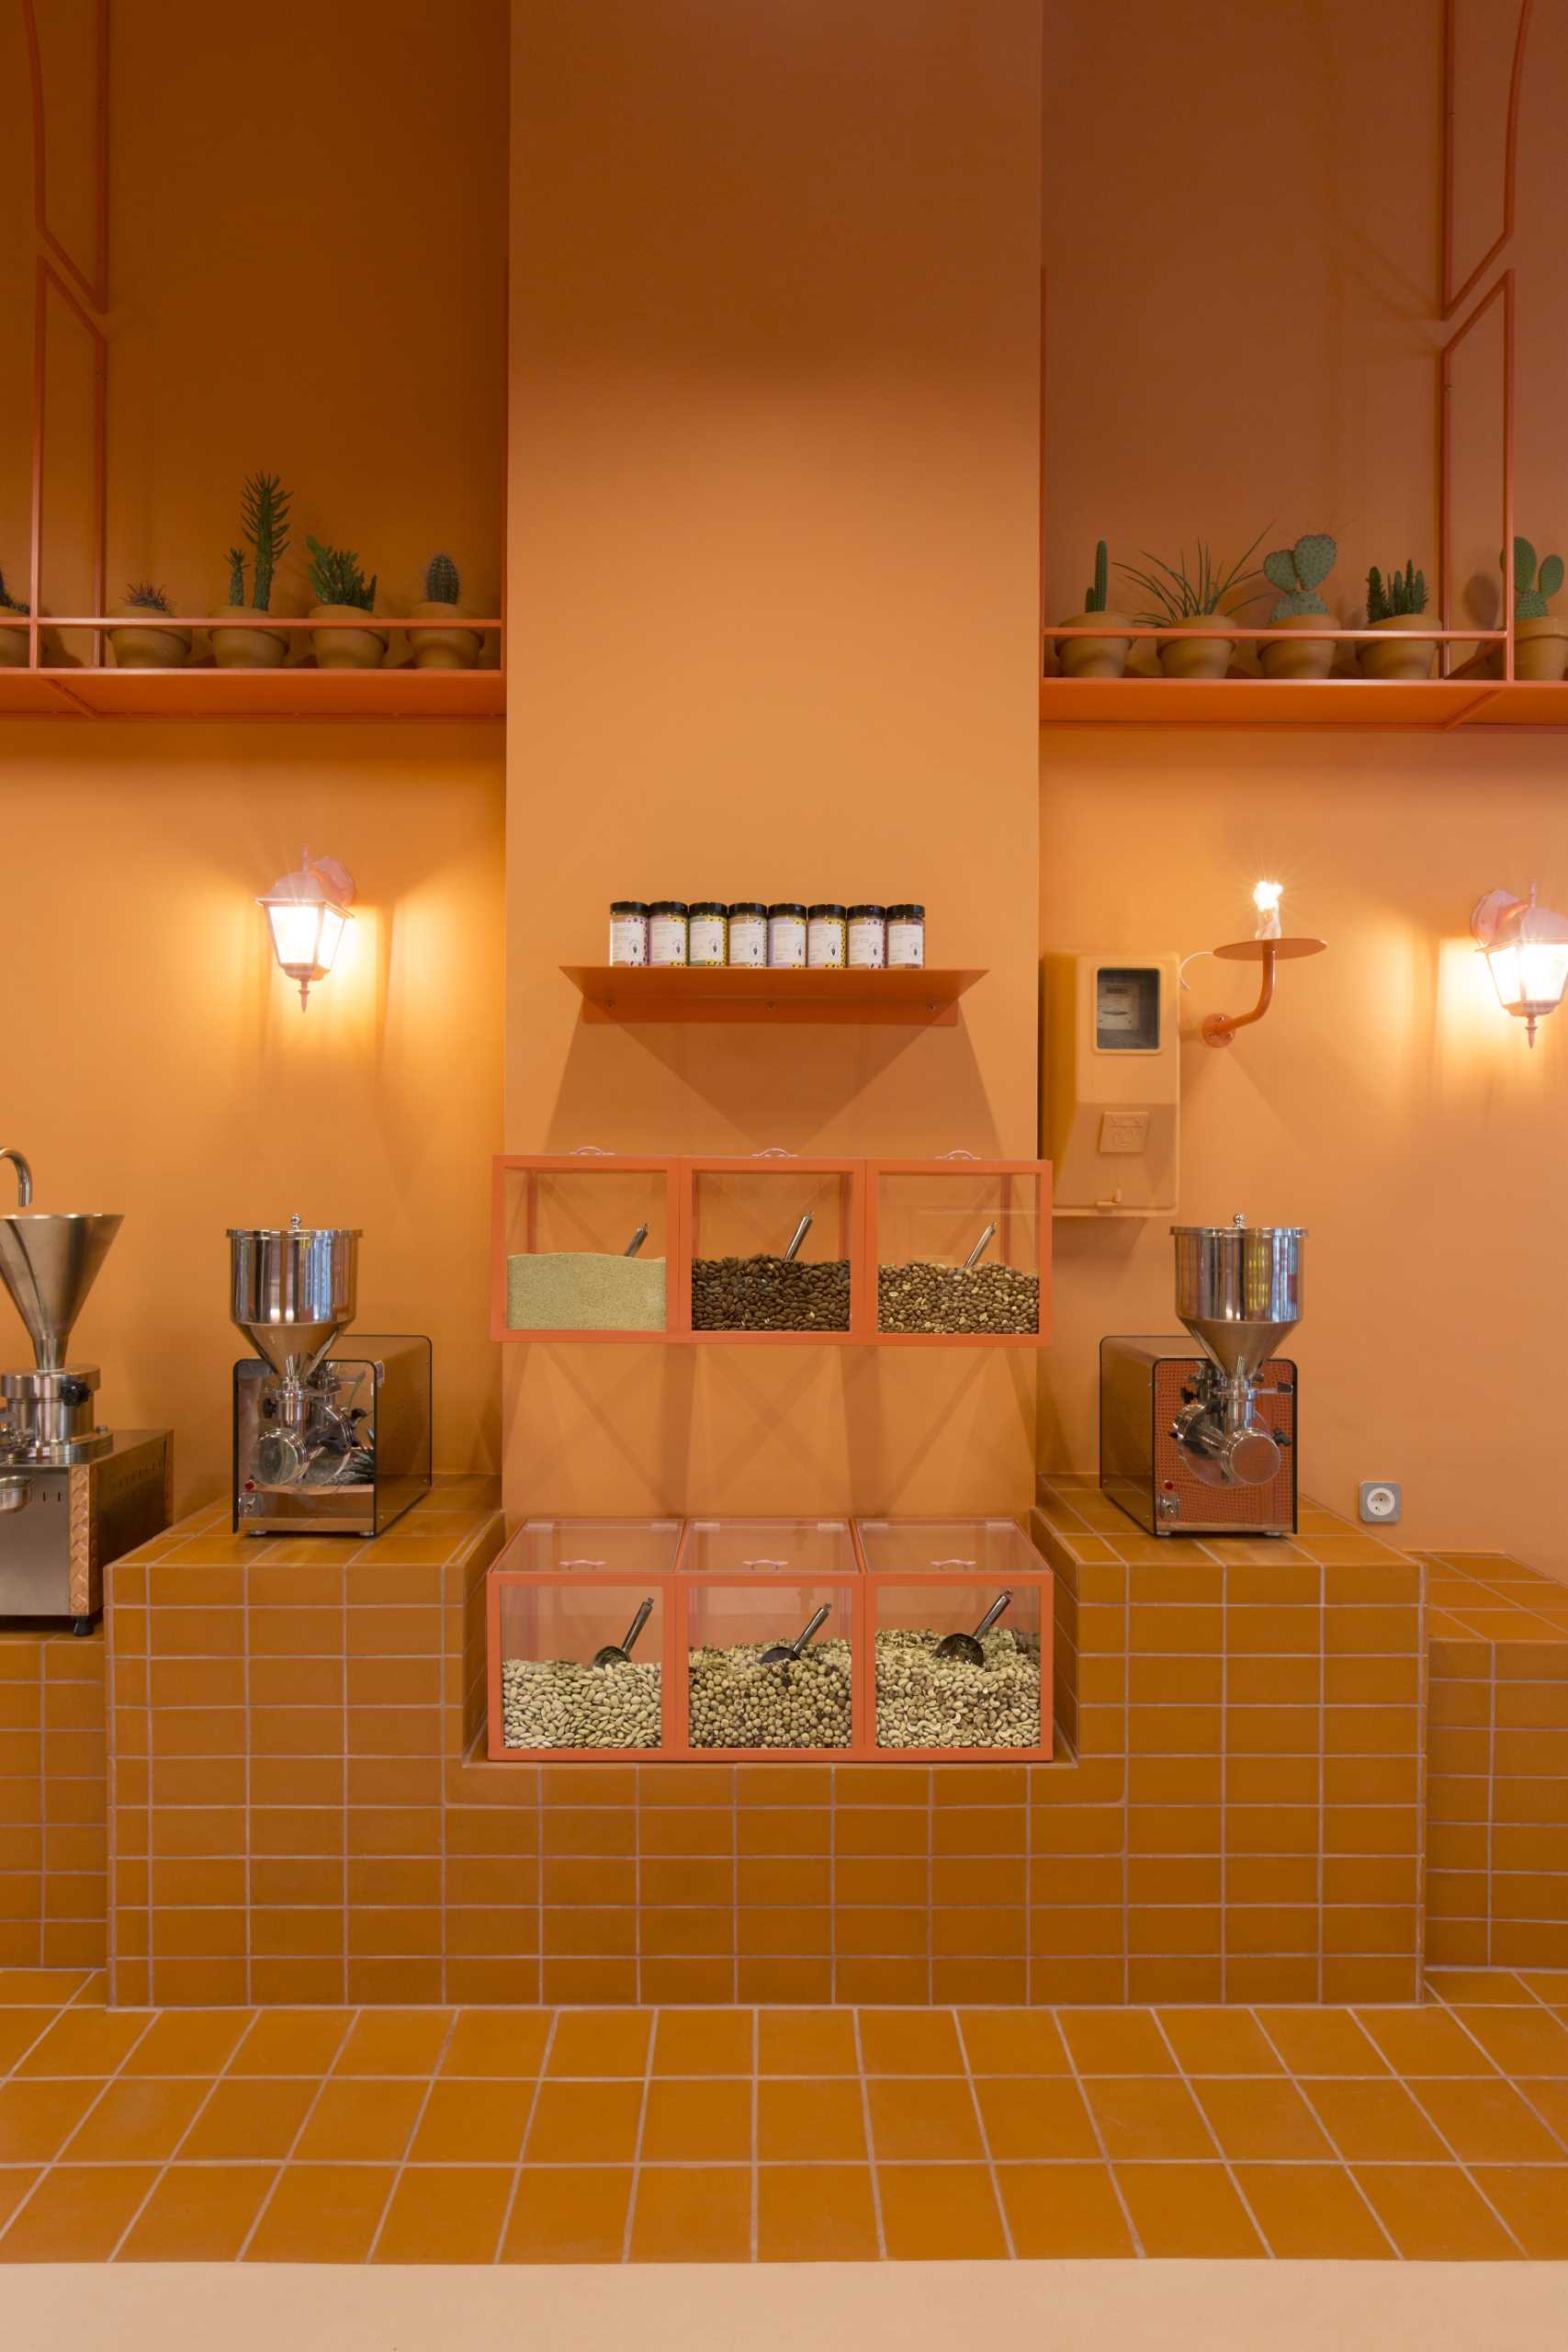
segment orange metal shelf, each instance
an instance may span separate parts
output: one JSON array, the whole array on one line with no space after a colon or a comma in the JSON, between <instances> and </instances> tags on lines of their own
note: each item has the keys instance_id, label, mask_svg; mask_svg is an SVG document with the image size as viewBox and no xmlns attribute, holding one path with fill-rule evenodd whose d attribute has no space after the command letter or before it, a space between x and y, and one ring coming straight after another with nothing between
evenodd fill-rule
<instances>
[{"instance_id":1,"label":"orange metal shelf","mask_svg":"<svg viewBox=\"0 0 1568 2352\"><path fill-rule=\"evenodd\" d=\"M584 997L584 1020L590 1023L670 1023L673 1022L896 1024L912 1026L953 1026L957 1021L957 1001L987 974L983 968L863 971L751 968L682 968L563 965L560 969Z\"/></svg>"},{"instance_id":2,"label":"orange metal shelf","mask_svg":"<svg viewBox=\"0 0 1568 2352\"><path fill-rule=\"evenodd\" d=\"M1492 681L1474 676L1412 682L1347 679L1301 681L1242 678L1211 681L1137 677L1112 680L1043 678L1039 684L1041 727L1116 724L1156 726L1438 730L1471 724L1547 727L1568 725L1568 686Z\"/></svg>"},{"instance_id":3,"label":"orange metal shelf","mask_svg":"<svg viewBox=\"0 0 1568 2352\"><path fill-rule=\"evenodd\" d=\"M0 669L0 718L24 717L185 721L501 718L505 713L505 674L500 670L420 672L411 668L366 671L324 671L303 666L265 672L197 667L169 670L66 669Z\"/></svg>"}]
</instances>

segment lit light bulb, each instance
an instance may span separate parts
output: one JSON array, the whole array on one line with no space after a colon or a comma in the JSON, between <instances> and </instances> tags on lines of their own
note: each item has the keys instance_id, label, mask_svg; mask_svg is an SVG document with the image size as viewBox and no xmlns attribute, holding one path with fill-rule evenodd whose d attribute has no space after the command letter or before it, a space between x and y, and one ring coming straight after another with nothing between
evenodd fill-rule
<instances>
[{"instance_id":1,"label":"lit light bulb","mask_svg":"<svg viewBox=\"0 0 1568 2352\"><path fill-rule=\"evenodd\" d=\"M1258 939L1279 939L1281 935L1279 909L1283 885L1270 880L1259 880L1254 888L1253 901L1259 917L1254 936Z\"/></svg>"}]
</instances>

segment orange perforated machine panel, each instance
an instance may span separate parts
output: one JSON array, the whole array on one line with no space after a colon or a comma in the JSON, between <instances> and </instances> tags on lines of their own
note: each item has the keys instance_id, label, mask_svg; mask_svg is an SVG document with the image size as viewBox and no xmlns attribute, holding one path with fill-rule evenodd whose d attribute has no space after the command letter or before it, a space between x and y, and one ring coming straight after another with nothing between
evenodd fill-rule
<instances>
[{"instance_id":1,"label":"orange perforated machine panel","mask_svg":"<svg viewBox=\"0 0 1568 2352\"><path fill-rule=\"evenodd\" d=\"M1101 1487L1139 1523L1158 1535L1188 1533L1291 1534L1297 1529L1297 1374L1294 1362L1276 1357L1261 1373L1256 1410L1258 1422L1280 1442L1281 1464L1275 1477L1263 1486L1209 1484L1195 1474L1171 1433L1173 1420L1191 1394L1203 1359L1194 1351L1175 1352L1157 1340L1118 1338L1101 1343Z\"/></svg>"}]
</instances>

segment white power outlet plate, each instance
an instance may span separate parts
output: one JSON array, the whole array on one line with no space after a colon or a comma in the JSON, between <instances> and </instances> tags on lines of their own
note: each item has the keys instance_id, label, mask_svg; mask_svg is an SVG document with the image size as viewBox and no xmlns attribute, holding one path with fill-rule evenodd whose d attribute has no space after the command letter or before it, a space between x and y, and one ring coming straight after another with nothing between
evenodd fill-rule
<instances>
[{"instance_id":1,"label":"white power outlet plate","mask_svg":"<svg viewBox=\"0 0 1568 2352\"><path fill-rule=\"evenodd\" d=\"M1361 1482L1359 1494L1359 1509L1361 1521L1369 1524L1387 1525L1398 1522L1402 1516L1402 1487L1398 1484L1385 1479Z\"/></svg>"}]
</instances>

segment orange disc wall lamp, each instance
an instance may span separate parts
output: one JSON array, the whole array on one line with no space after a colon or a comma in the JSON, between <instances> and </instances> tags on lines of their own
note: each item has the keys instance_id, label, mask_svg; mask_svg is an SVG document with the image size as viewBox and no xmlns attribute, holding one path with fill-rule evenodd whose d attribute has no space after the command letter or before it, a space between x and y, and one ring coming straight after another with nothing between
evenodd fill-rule
<instances>
[{"instance_id":1,"label":"orange disc wall lamp","mask_svg":"<svg viewBox=\"0 0 1568 2352\"><path fill-rule=\"evenodd\" d=\"M347 925L353 919L350 909L355 894L355 881L340 863L331 858L312 858L306 848L299 869L279 878L257 902L266 914L273 948L279 967L299 987L301 1009L308 1009L309 988L330 975Z\"/></svg>"},{"instance_id":2,"label":"orange disc wall lamp","mask_svg":"<svg viewBox=\"0 0 1568 2352\"><path fill-rule=\"evenodd\" d=\"M1228 1046L1234 1042L1237 1032L1262 1020L1272 1003L1278 963L1323 953L1326 943L1314 937L1282 935L1279 911L1282 885L1261 879L1255 888L1252 899L1259 919L1252 938L1226 944L1210 952L1222 960L1258 963L1260 967L1259 994L1255 1007L1249 1012L1235 1015L1221 1012L1206 1016L1200 1028L1203 1041L1210 1046Z\"/></svg>"},{"instance_id":3,"label":"orange disc wall lamp","mask_svg":"<svg viewBox=\"0 0 1568 2352\"><path fill-rule=\"evenodd\" d=\"M1485 893L1472 910L1471 930L1479 950L1485 957L1499 1003L1507 1013L1525 1022L1528 1045L1533 1047L1538 1022L1559 1007L1568 984L1568 918L1538 904L1534 883L1524 899L1503 888Z\"/></svg>"}]
</instances>

